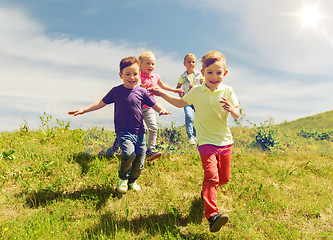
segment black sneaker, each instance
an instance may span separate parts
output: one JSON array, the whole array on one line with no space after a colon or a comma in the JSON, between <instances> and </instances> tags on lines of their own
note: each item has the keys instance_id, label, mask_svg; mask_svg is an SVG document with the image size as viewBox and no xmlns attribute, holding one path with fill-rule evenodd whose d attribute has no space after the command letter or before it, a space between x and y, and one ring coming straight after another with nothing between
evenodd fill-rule
<instances>
[{"instance_id":1,"label":"black sneaker","mask_svg":"<svg viewBox=\"0 0 333 240\"><path fill-rule=\"evenodd\" d=\"M160 157L161 157L162 153L160 152L148 149L146 153L146 160L148 161L152 161Z\"/></svg>"},{"instance_id":2,"label":"black sneaker","mask_svg":"<svg viewBox=\"0 0 333 240\"><path fill-rule=\"evenodd\" d=\"M228 215L224 213L220 214L216 214L209 219L210 231L212 232L216 232L220 230L220 228L228 222Z\"/></svg>"}]
</instances>

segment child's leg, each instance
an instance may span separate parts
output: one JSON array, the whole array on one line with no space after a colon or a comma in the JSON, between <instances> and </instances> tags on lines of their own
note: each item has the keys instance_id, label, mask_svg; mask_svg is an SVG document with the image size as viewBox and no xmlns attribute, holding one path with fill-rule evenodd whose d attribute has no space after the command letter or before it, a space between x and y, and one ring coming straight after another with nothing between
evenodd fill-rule
<instances>
[{"instance_id":1,"label":"child's leg","mask_svg":"<svg viewBox=\"0 0 333 240\"><path fill-rule=\"evenodd\" d=\"M149 109L142 109L143 117L148 129L148 136L147 149L151 150L155 150L155 149L157 134L158 129L157 122L154 110L151 108L147 108Z\"/></svg>"},{"instance_id":2,"label":"child's leg","mask_svg":"<svg viewBox=\"0 0 333 240\"><path fill-rule=\"evenodd\" d=\"M231 153L232 149L231 145L226 146L220 147L219 146L218 152L218 157L217 155L218 163L219 181L219 185L223 185L229 182L230 180L230 173L231 157Z\"/></svg>"},{"instance_id":3,"label":"child's leg","mask_svg":"<svg viewBox=\"0 0 333 240\"><path fill-rule=\"evenodd\" d=\"M207 220L214 215L219 213L217 205L217 189L219 185L219 178L216 153L217 153L217 147L213 145L207 145L202 145L198 148L201 158L202 162L202 166L204 170L204 176L202 192L203 200L205 208L205 216Z\"/></svg>"},{"instance_id":4,"label":"child's leg","mask_svg":"<svg viewBox=\"0 0 333 240\"><path fill-rule=\"evenodd\" d=\"M145 134L143 133L144 134L139 134L137 135L137 139L135 145L135 152L136 156L132 164L131 171L130 169L128 180L129 180L128 183L134 183L139 177L144 167L145 157L146 146L145 139Z\"/></svg>"},{"instance_id":5,"label":"child's leg","mask_svg":"<svg viewBox=\"0 0 333 240\"><path fill-rule=\"evenodd\" d=\"M190 139L196 138L195 137L193 124L194 118L194 109L193 105L188 105L184 107L185 119L186 131L189 138Z\"/></svg>"},{"instance_id":6,"label":"child's leg","mask_svg":"<svg viewBox=\"0 0 333 240\"><path fill-rule=\"evenodd\" d=\"M130 172L132 163L136 157L135 152L135 148L133 142L136 139L132 137L136 136L126 132L122 132L117 134L117 137L120 147L122 151L121 163L119 173L119 178L123 180L127 180Z\"/></svg>"}]
</instances>

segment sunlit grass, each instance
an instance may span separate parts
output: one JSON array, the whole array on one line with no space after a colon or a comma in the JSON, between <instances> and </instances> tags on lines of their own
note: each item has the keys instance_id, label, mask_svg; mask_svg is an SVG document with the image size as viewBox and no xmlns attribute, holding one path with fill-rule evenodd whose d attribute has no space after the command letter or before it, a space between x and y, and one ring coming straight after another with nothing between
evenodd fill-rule
<instances>
[{"instance_id":1,"label":"sunlit grass","mask_svg":"<svg viewBox=\"0 0 333 240\"><path fill-rule=\"evenodd\" d=\"M45 113L39 131L30 131L26 123L15 133L0 132L0 194L0 239L7 239L332 239L333 230L332 219L333 166L332 141L315 139L311 135L298 134L302 130L309 130L300 124L267 125L264 131L258 127L239 127L231 128L235 139L232 158L232 179L228 184L218 189L219 209L229 214L230 219L228 223L220 232L213 234L209 232L208 223L203 215L203 206L200 196L203 174L200 158L195 146L188 144L184 127L160 127L158 146L164 154L161 158L151 163L147 163L138 182L142 188L141 192L130 191L124 195L119 195L115 189L118 176L119 156L97 155L111 145L115 136L114 132L104 129L93 128L86 131L80 130L70 130L68 125L59 122L55 125ZM271 142L271 135L267 134L271 128L275 128L273 139L279 140L273 146L265 147L265 141ZM262 137L263 145L258 144L256 136L261 130ZM319 127L317 133L329 133L329 128Z\"/></svg>"}]
</instances>

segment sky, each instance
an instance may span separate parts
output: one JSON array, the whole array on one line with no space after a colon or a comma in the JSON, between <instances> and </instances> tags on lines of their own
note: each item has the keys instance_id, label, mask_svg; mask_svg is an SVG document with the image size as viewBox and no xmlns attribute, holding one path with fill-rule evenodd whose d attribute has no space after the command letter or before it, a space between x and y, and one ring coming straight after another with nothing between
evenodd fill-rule
<instances>
[{"instance_id":1,"label":"sky","mask_svg":"<svg viewBox=\"0 0 333 240\"><path fill-rule=\"evenodd\" d=\"M71 129L78 128L102 127L113 129L113 106L110 105L98 111L75 117L69 116L67 112L85 107L102 98L113 87L123 83L119 76L119 63L122 58L129 56L139 56L142 51L149 50L153 51L156 57L156 66L154 71L161 75L163 82L175 88L179 77L185 70L182 59L186 53L194 53L198 59L197 70L201 69L200 58L209 51L218 49L226 56L228 73L223 83L233 87L240 102L240 107L245 115L243 124L259 124L272 119L276 124L332 110L333 96L332 92L333 62L333 0L232 0L125 0L121 1L107 0L0 0L0 131L15 131L26 122L31 129L38 129L41 125L40 118L44 113L66 123L70 121ZM184 112L157 98L158 102L170 111L173 115L157 117L157 121L164 126L168 126L172 121L177 125L184 125ZM234 124L230 118L230 125Z\"/></svg>"}]
</instances>

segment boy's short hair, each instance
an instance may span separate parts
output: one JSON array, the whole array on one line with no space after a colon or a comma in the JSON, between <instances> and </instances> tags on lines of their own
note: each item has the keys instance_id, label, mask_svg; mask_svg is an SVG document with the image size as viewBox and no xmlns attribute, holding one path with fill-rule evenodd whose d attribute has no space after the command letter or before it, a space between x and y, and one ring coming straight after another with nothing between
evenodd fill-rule
<instances>
[{"instance_id":1,"label":"boy's short hair","mask_svg":"<svg viewBox=\"0 0 333 240\"><path fill-rule=\"evenodd\" d=\"M196 58L195 54L191 53L189 53L185 55L184 59L184 63L185 63L187 58L190 57L192 57L196 59Z\"/></svg>"},{"instance_id":2,"label":"boy's short hair","mask_svg":"<svg viewBox=\"0 0 333 240\"><path fill-rule=\"evenodd\" d=\"M222 62L224 66L224 72L226 69L226 57L220 52L216 50L214 50L205 54L201 59L202 64L202 68L203 70L207 67L216 62L221 61L223 61Z\"/></svg>"},{"instance_id":3,"label":"boy's short hair","mask_svg":"<svg viewBox=\"0 0 333 240\"><path fill-rule=\"evenodd\" d=\"M141 62L144 60L142 59L148 58L150 57L155 59L155 54L154 56L153 52L149 51L145 51L141 53L139 57L139 61Z\"/></svg>"},{"instance_id":4,"label":"boy's short hair","mask_svg":"<svg viewBox=\"0 0 333 240\"><path fill-rule=\"evenodd\" d=\"M121 61L119 67L120 65L120 72L122 73L124 68L128 67L134 64L138 64L140 67L139 60L135 57L125 57L127 58L123 58Z\"/></svg>"}]
</instances>

